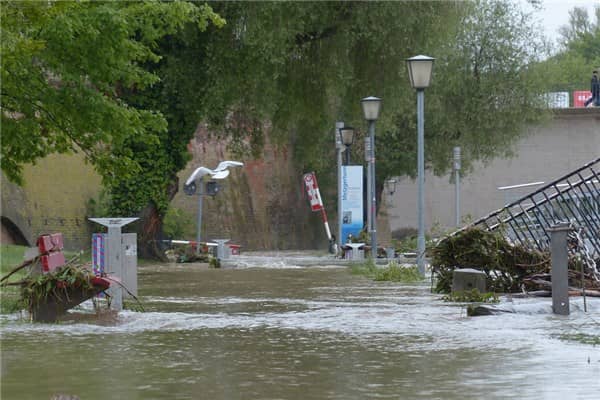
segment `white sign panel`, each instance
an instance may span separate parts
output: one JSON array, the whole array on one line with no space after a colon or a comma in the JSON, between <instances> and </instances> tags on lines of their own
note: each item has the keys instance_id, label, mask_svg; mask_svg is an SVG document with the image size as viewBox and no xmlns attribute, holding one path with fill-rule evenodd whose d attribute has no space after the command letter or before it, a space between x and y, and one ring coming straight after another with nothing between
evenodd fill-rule
<instances>
[{"instance_id":1,"label":"white sign panel","mask_svg":"<svg viewBox=\"0 0 600 400\"><path fill-rule=\"evenodd\" d=\"M342 206L342 234L341 243L346 243L349 234L355 237L358 236L364 225L363 214L363 166L342 166L341 172L342 184L341 202Z\"/></svg>"}]
</instances>

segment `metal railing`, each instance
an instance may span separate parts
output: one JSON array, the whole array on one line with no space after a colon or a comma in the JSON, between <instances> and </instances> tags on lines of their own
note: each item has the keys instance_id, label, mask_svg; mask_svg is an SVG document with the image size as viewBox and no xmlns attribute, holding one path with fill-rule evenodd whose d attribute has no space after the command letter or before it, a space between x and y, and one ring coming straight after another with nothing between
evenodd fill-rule
<instances>
[{"instance_id":1,"label":"metal railing","mask_svg":"<svg viewBox=\"0 0 600 400\"><path fill-rule=\"evenodd\" d=\"M487 215L472 223L467 227L477 227L490 231L501 230L513 242L531 248L542 250L548 250L550 242L550 234L547 229L561 222L569 222L581 228L584 235L583 242L594 259L600 257L600 157L572 172L557 179Z\"/></svg>"}]
</instances>

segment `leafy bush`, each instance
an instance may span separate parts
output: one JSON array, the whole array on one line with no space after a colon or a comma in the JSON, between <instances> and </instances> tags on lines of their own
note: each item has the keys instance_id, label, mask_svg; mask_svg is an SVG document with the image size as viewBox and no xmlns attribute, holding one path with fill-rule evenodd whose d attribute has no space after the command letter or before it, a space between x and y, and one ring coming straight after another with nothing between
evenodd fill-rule
<instances>
[{"instance_id":1,"label":"leafy bush","mask_svg":"<svg viewBox=\"0 0 600 400\"><path fill-rule=\"evenodd\" d=\"M418 271L417 266L407 267L400 266L397 262L393 261L385 267L377 267L370 258L362 263L352 265L352 274L363 275L377 281L408 282L417 282L423 280L423 278Z\"/></svg>"},{"instance_id":2,"label":"leafy bush","mask_svg":"<svg viewBox=\"0 0 600 400\"><path fill-rule=\"evenodd\" d=\"M193 237L194 233L193 217L188 213L181 209L173 207L170 207L165 216L163 222L163 231L166 236L170 238L180 238Z\"/></svg>"}]
</instances>

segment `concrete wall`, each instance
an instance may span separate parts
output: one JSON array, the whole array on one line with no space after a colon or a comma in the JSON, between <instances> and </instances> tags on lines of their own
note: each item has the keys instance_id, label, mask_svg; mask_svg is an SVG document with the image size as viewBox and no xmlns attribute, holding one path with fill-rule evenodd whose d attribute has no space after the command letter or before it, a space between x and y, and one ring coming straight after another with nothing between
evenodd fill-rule
<instances>
[{"instance_id":1,"label":"concrete wall","mask_svg":"<svg viewBox=\"0 0 600 400\"><path fill-rule=\"evenodd\" d=\"M534 190L535 188L518 191L499 191L498 187L541 181L548 182L568 173L600 156L600 108L557 110L554 119L545 125L530 127L524 137L516 143L515 157L510 159L496 159L487 165L477 164L473 172L461 178L461 215L474 220L502 207L506 203ZM427 171L425 179L425 222L427 232L439 228L443 230L453 227L455 219L455 188L449 176L436 177ZM417 228L417 187L415 181L406 177L399 177L396 191L390 200L389 218L390 230L394 230L405 227Z\"/></svg>"}]
</instances>

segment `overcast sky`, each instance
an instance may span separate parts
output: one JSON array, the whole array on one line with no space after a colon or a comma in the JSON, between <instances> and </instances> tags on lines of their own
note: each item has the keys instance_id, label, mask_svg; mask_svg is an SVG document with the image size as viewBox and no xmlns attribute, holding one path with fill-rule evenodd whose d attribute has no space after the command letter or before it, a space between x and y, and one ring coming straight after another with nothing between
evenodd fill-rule
<instances>
[{"instance_id":1,"label":"overcast sky","mask_svg":"<svg viewBox=\"0 0 600 400\"><path fill-rule=\"evenodd\" d=\"M569 19L569 11L575 7L585 7L591 18L594 14L594 6L596 5L600 6L600 0L542 0L542 10L535 13L536 17L541 21L545 30L545 35L555 42L559 36L558 31L561 26L568 25ZM527 0L521 0L519 1L525 4ZM595 21L592 17L592 21L595 22Z\"/></svg>"}]
</instances>

